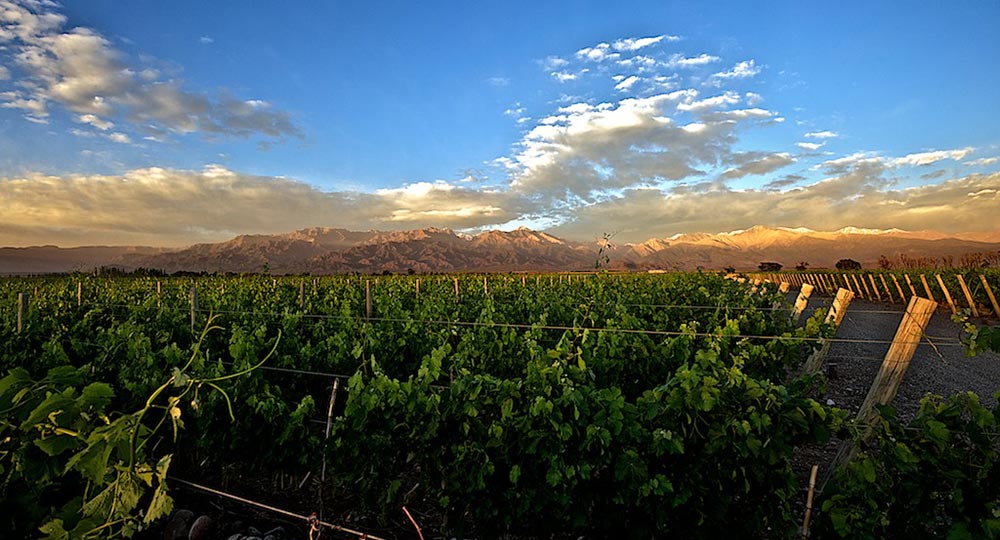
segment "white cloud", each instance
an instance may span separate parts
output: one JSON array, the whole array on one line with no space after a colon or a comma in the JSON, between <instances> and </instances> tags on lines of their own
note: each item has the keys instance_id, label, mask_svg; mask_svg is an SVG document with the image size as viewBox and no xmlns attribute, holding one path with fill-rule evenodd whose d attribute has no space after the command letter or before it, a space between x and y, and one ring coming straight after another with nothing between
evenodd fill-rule
<instances>
[{"instance_id":1,"label":"white cloud","mask_svg":"<svg viewBox=\"0 0 1000 540\"><path fill-rule=\"evenodd\" d=\"M716 85L721 84L722 80L735 79L739 79L752 77L760 73L761 67L755 64L755 60L751 59L750 60L742 61L733 66L730 70L716 73L710 76L710 80Z\"/></svg>"},{"instance_id":2,"label":"white cloud","mask_svg":"<svg viewBox=\"0 0 1000 540\"><path fill-rule=\"evenodd\" d=\"M4 66L0 65L0 80L6 80L10 78L10 72L8 68Z\"/></svg>"},{"instance_id":3,"label":"white cloud","mask_svg":"<svg viewBox=\"0 0 1000 540\"><path fill-rule=\"evenodd\" d=\"M491 86L498 87L505 87L510 85L510 79L506 77L495 76L487 79L487 83Z\"/></svg>"},{"instance_id":4,"label":"white cloud","mask_svg":"<svg viewBox=\"0 0 1000 540\"><path fill-rule=\"evenodd\" d=\"M132 142L129 136L127 134L116 132L108 135L109 140L118 143L125 144L129 144Z\"/></svg>"},{"instance_id":5,"label":"white cloud","mask_svg":"<svg viewBox=\"0 0 1000 540\"><path fill-rule=\"evenodd\" d=\"M607 60L614 60L620 57L620 53L611 52L611 45L605 42L603 42L594 46L581 49L576 52L576 57L580 59L589 61L600 62Z\"/></svg>"},{"instance_id":6,"label":"white cloud","mask_svg":"<svg viewBox=\"0 0 1000 540\"><path fill-rule=\"evenodd\" d=\"M615 239L624 242L639 242L651 237L665 237L680 232L704 232L745 229L754 225L785 226L792 224L806 224L814 230L836 230L846 226L854 226L883 229L934 230L953 232L996 230L996 215L1000 214L1000 194L991 191L1000 186L1000 173L969 176L914 188L894 189L876 172L859 173L805 185L783 191L773 188L736 190L722 189L670 192L657 189L629 189L619 196L574 210L574 218L550 230L554 234L574 238L594 237L595 231L620 230ZM800 183L801 179L788 177L791 182L779 182L778 188Z\"/></svg>"},{"instance_id":7,"label":"white cloud","mask_svg":"<svg viewBox=\"0 0 1000 540\"><path fill-rule=\"evenodd\" d=\"M741 178L748 175L764 175L794 163L795 159L788 153L780 153L748 152L746 153L736 154L732 157L732 161L738 163L738 166L728 169L723 173L722 177L728 179L734 179Z\"/></svg>"},{"instance_id":8,"label":"white cloud","mask_svg":"<svg viewBox=\"0 0 1000 540\"><path fill-rule=\"evenodd\" d=\"M549 56L544 59L541 62L545 70L550 71L565 67L569 64L569 61L560 57L556 56Z\"/></svg>"},{"instance_id":9,"label":"white cloud","mask_svg":"<svg viewBox=\"0 0 1000 540\"><path fill-rule=\"evenodd\" d=\"M805 150L815 151L824 146L824 143L799 142L798 142L794 145Z\"/></svg>"},{"instance_id":10,"label":"white cloud","mask_svg":"<svg viewBox=\"0 0 1000 540\"><path fill-rule=\"evenodd\" d=\"M677 107L678 110L687 111L698 112L739 103L741 97L735 92L728 91L721 95L711 97L696 101L679 103Z\"/></svg>"},{"instance_id":11,"label":"white cloud","mask_svg":"<svg viewBox=\"0 0 1000 540\"><path fill-rule=\"evenodd\" d=\"M0 224L0 244L17 246L53 243L63 246L105 244L134 245L188 245L194 242L221 241L243 233L276 233L317 226L341 226L359 230L411 228L431 226L465 228L502 224L532 210L519 196L483 189L470 189L441 181L419 183L375 193L323 191L305 183L284 178L247 175L211 164L199 172L158 168L134 169L120 175L93 175L49 176L34 174L0 179L0 207L4 208L4 218Z\"/></svg>"},{"instance_id":12,"label":"white cloud","mask_svg":"<svg viewBox=\"0 0 1000 540\"><path fill-rule=\"evenodd\" d=\"M112 122L104 120L97 116L92 114L86 114L77 116L77 121L81 123L88 124L100 130L105 131L113 127L116 125Z\"/></svg>"},{"instance_id":13,"label":"white cloud","mask_svg":"<svg viewBox=\"0 0 1000 540\"><path fill-rule=\"evenodd\" d=\"M752 92L746 92L744 95L747 105L753 107L763 102L763 97L759 94Z\"/></svg>"},{"instance_id":14,"label":"white cloud","mask_svg":"<svg viewBox=\"0 0 1000 540\"><path fill-rule=\"evenodd\" d=\"M836 132L827 130L825 131L819 131L806 133L804 136L808 138L813 138L824 139L835 138L840 135Z\"/></svg>"},{"instance_id":15,"label":"white cloud","mask_svg":"<svg viewBox=\"0 0 1000 540\"><path fill-rule=\"evenodd\" d=\"M203 36L199 38L199 43L204 44L213 44L215 40L212 38L208 36Z\"/></svg>"},{"instance_id":16,"label":"white cloud","mask_svg":"<svg viewBox=\"0 0 1000 540\"><path fill-rule=\"evenodd\" d=\"M629 52L636 51L655 44L665 39L668 36L662 35L658 36L641 38L631 38L619 39L613 43L613 47L616 51L625 52Z\"/></svg>"},{"instance_id":17,"label":"white cloud","mask_svg":"<svg viewBox=\"0 0 1000 540\"><path fill-rule=\"evenodd\" d=\"M551 76L561 83L576 80L579 76L579 74L575 73L560 71L555 71L550 73Z\"/></svg>"},{"instance_id":18,"label":"white cloud","mask_svg":"<svg viewBox=\"0 0 1000 540\"><path fill-rule=\"evenodd\" d=\"M639 77L632 75L622 80L616 84L614 88L619 91L624 92L629 90L635 83L639 81Z\"/></svg>"},{"instance_id":19,"label":"white cloud","mask_svg":"<svg viewBox=\"0 0 1000 540\"><path fill-rule=\"evenodd\" d=\"M970 148L942 151L933 151L909 154L900 158L893 159L889 163L894 166L925 166L947 159L958 161L962 159L974 151L974 148Z\"/></svg>"},{"instance_id":20,"label":"white cloud","mask_svg":"<svg viewBox=\"0 0 1000 540\"><path fill-rule=\"evenodd\" d=\"M159 80L158 70L136 68L107 38L88 28L79 26L65 31L66 17L54 11L58 4L50 2L34 2L22 3L0 0L0 45L8 49L22 76L16 82L20 90L0 93L0 107L23 109L29 118L39 122L49 116L49 106L59 105L78 118L86 116L97 118L100 122L133 123L137 129L146 130L149 124L151 136L163 131L179 133L195 132L243 137L258 135L277 139L288 136L301 137L302 133L287 113L265 106L250 105L227 94L210 96L185 90L177 79Z\"/></svg>"},{"instance_id":21,"label":"white cloud","mask_svg":"<svg viewBox=\"0 0 1000 540\"><path fill-rule=\"evenodd\" d=\"M981 158L971 161L965 163L965 165L970 166L985 166L993 164L997 162L1000 158L994 157L989 157L987 158Z\"/></svg>"},{"instance_id":22,"label":"white cloud","mask_svg":"<svg viewBox=\"0 0 1000 540\"><path fill-rule=\"evenodd\" d=\"M672 54L667 63L668 67L675 68L689 68L701 66L716 62L720 60L720 58L716 56L705 54L701 54L694 57L686 57L681 54Z\"/></svg>"}]
</instances>

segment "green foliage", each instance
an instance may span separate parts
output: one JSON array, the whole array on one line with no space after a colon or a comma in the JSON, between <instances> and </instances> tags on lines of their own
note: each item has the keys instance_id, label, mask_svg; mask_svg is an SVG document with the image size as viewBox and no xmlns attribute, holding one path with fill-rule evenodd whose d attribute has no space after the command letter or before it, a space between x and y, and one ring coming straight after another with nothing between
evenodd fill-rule
<instances>
[{"instance_id":1,"label":"green foliage","mask_svg":"<svg viewBox=\"0 0 1000 540\"><path fill-rule=\"evenodd\" d=\"M1000 407L988 410L973 393L959 393L946 400L937 396L925 397L915 418L908 425L900 421L891 407L881 407L873 443L835 476L825 495L815 526L816 537L864 539L1000 538L1000 467L998 463Z\"/></svg>"},{"instance_id":2,"label":"green foliage","mask_svg":"<svg viewBox=\"0 0 1000 540\"><path fill-rule=\"evenodd\" d=\"M7 426L22 461L1 461L7 479L3 514L23 524L51 523L46 535L76 534L83 506L115 484L132 505L131 518L167 501L156 468L166 454L177 475L200 474L239 483L237 473L263 479L280 472L302 475L327 463L327 500L346 501L361 514L396 520L401 504L439 518L442 533L483 536L516 533L643 537L649 536L768 538L792 537L799 515L792 509L803 495L789 466L796 446L824 441L842 425L843 414L808 398L814 381L788 379L818 337L830 334L819 312L797 328L780 309L785 297L770 283L755 288L710 274L598 275L584 276L487 275L459 277L457 296L452 276L229 278L163 278L159 297L154 279L83 278L84 304L76 306L76 279L0 280L0 369L39 382L55 367L70 365L80 379L49 388L21 419ZM67 438L74 446L50 457L35 442L41 431L20 430L29 413L52 393L76 403L95 380L109 382L118 392L103 404L101 386L90 390L80 409L89 418L83 426L68 425L69 416L56 415L56 426L86 434L86 439ZM197 285L203 309L223 314L214 321L226 327L200 336L190 332L188 290ZM20 334L7 321L16 291L36 288ZM331 439L323 440L332 380L316 373L349 375L337 398ZM67 471L65 463L88 447L91 434L121 421L107 444L97 442ZM99 532L116 535L144 526L141 521L130 530L124 521ZM372 319L366 319L365 280L371 292ZM47 448L57 452L63 439L45 436ZM273 371L253 369L266 356ZM199 436L174 438L181 428ZM138 417L109 411L147 411Z\"/></svg>"},{"instance_id":3,"label":"green foliage","mask_svg":"<svg viewBox=\"0 0 1000 540\"><path fill-rule=\"evenodd\" d=\"M0 514L5 516L4 528L14 537L31 537L34 527L48 540L105 539L131 536L172 511L173 502L167 491L167 475L173 455L167 453L156 455L146 447L166 423L171 425L174 442L184 423L182 418L188 395L194 395L190 405L195 406L201 386L207 385L228 400L218 383L244 375L264 362L235 373L207 378L198 377L192 370L203 362L200 346L209 332L216 329L210 320L186 363L172 369L172 374L151 393L139 409L129 414L110 410L116 396L111 386L103 382L87 382L91 369L60 366L49 369L43 377L35 379L25 367L15 367L0 382Z\"/></svg>"}]
</instances>

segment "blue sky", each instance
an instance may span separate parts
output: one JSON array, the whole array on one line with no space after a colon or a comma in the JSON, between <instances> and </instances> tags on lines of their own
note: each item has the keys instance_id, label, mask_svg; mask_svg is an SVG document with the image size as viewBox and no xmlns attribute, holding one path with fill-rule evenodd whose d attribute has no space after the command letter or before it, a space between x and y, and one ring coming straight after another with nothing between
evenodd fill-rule
<instances>
[{"instance_id":1,"label":"blue sky","mask_svg":"<svg viewBox=\"0 0 1000 540\"><path fill-rule=\"evenodd\" d=\"M614 230L626 242L684 232L733 230L758 224L827 230L848 226L965 231L996 230L1000 208L1000 76L999 3L990 1L954 3L807 3L684 2L415 3L74 1L0 0L0 211L0 245L122 243L173 245L313 226L392 229L438 226L470 231L526 225L585 241Z\"/></svg>"}]
</instances>

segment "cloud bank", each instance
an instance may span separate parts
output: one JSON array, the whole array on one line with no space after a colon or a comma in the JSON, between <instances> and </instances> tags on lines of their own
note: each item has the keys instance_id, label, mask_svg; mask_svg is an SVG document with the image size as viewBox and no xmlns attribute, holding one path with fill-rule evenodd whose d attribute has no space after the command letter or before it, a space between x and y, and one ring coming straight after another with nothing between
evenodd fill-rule
<instances>
[{"instance_id":1,"label":"cloud bank","mask_svg":"<svg viewBox=\"0 0 1000 540\"><path fill-rule=\"evenodd\" d=\"M262 100L240 99L224 91L212 95L186 90L182 81L166 77L156 69L135 64L106 38L94 30L83 27L67 28L67 18L57 12L58 4L44 0L0 0L0 56L7 65L0 74L0 80L9 79L6 90L0 91L0 107L22 111L26 120L37 123L48 123L54 108L64 110L79 122L103 131L116 124L125 124L156 141L166 134L199 133L206 136L261 137L272 139L303 136L289 114ZM121 133L111 140L129 142L126 134Z\"/></svg>"}]
</instances>

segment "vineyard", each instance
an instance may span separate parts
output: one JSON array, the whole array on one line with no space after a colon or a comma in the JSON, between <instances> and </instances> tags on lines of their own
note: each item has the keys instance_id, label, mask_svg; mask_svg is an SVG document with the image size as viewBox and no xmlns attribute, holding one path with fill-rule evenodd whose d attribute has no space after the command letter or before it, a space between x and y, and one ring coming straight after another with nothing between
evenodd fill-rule
<instances>
[{"instance_id":1,"label":"vineyard","mask_svg":"<svg viewBox=\"0 0 1000 540\"><path fill-rule=\"evenodd\" d=\"M834 294L844 286L873 301L888 302L967 289L971 306L950 301L954 311L987 315L999 275L985 271L967 282L949 274L927 295L907 276L849 274L846 281L795 274L756 275L741 281L703 273L658 274L129 278L74 277L0 279L0 526L18 538L98 538L159 534L163 518L182 503L182 486L203 485L306 515L314 511L333 537L567 537L796 538L803 533L803 509L811 513L811 536L819 538L1000 538L1000 408L970 393L925 399L912 419L882 405L864 422L818 398L826 382L823 370L803 370L803 363L835 339L836 323L824 308L797 316L779 281ZM809 505L813 492L794 463L797 454L832 442L856 442L856 450Z\"/></svg>"}]
</instances>

